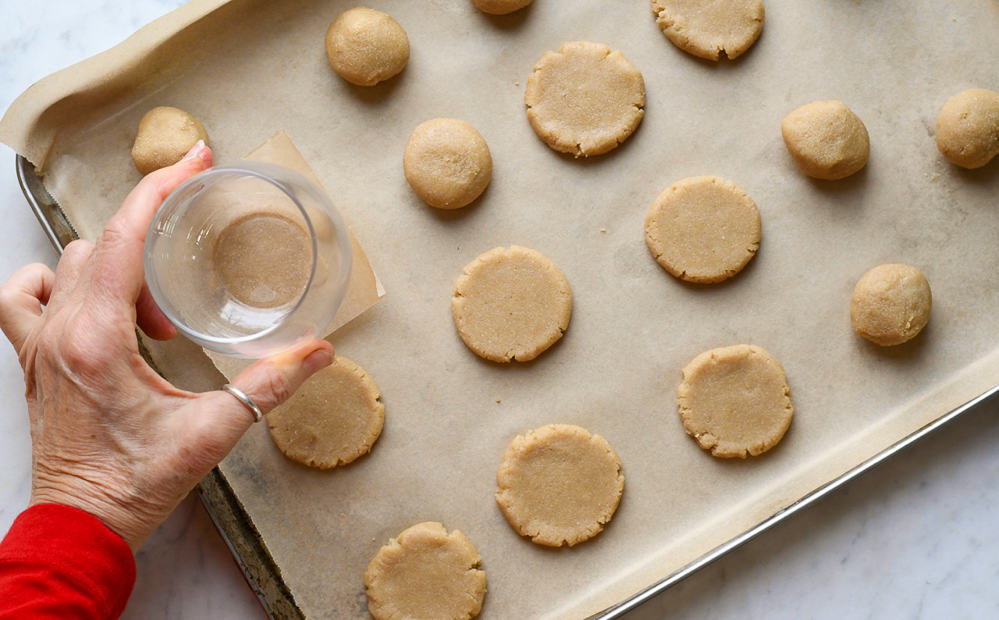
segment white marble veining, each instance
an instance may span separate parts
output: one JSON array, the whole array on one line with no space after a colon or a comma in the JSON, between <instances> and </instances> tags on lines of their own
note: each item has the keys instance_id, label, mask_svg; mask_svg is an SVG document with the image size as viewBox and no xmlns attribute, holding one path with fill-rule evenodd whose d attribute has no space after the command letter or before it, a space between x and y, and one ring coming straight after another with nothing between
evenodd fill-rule
<instances>
[{"instance_id":1,"label":"white marble veining","mask_svg":"<svg viewBox=\"0 0 999 620\"><path fill-rule=\"evenodd\" d=\"M999 504L999 401L980 407L845 488L713 564L628 616L629 620L661 618L999 618L999 529L994 513ZM137 554L138 580L125 617L154 620L172 618L256 618L264 615L197 500L190 496ZM0 109L4 109L34 80L117 43L143 24L181 4L178 0L136 0L128 3L103 0L47 0L43 2L4 2L0 7ZM0 396L7 404L0 418L0 532L5 532L29 497L30 447L20 368L10 347L0 343ZM21 264L36 261L55 266L56 256L21 196L13 171L13 152L0 145L0 203L5 211L0 228L0 278L4 279Z\"/></svg>"}]
</instances>

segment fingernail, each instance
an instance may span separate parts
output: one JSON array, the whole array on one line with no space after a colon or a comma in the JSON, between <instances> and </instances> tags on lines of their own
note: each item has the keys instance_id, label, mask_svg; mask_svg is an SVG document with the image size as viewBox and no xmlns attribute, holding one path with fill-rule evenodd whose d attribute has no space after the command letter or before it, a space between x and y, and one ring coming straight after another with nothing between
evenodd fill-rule
<instances>
[{"instance_id":1,"label":"fingernail","mask_svg":"<svg viewBox=\"0 0 999 620\"><path fill-rule=\"evenodd\" d=\"M185 154L181 161L184 161L192 159L198 156L200 152L205 146L204 141L199 139L195 145Z\"/></svg>"},{"instance_id":2,"label":"fingernail","mask_svg":"<svg viewBox=\"0 0 999 620\"><path fill-rule=\"evenodd\" d=\"M332 363L333 359L333 354L329 349L321 348L311 353L304 359L303 364L308 371L314 372L326 367Z\"/></svg>"}]
</instances>

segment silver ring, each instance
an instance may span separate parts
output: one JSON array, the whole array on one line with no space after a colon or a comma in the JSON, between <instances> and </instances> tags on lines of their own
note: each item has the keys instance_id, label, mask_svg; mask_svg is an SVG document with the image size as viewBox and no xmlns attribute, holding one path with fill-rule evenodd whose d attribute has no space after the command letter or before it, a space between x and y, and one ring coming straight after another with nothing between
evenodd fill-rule
<instances>
[{"instance_id":1,"label":"silver ring","mask_svg":"<svg viewBox=\"0 0 999 620\"><path fill-rule=\"evenodd\" d=\"M230 384L225 384L221 389L232 395L242 403L254 415L254 423L262 421L263 413L257 405L242 391Z\"/></svg>"}]
</instances>

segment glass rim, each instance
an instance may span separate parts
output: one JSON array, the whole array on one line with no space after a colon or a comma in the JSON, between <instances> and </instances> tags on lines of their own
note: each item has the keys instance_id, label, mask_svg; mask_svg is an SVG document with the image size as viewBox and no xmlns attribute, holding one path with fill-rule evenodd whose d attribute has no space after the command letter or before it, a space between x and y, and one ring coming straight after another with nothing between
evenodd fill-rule
<instances>
[{"instance_id":1,"label":"glass rim","mask_svg":"<svg viewBox=\"0 0 999 620\"><path fill-rule=\"evenodd\" d=\"M203 343L219 345L228 347L258 341L281 328L284 320L299 310L312 287L318 260L318 245L315 229L305 207L287 185L296 184L309 193L323 206L326 213L331 219L340 248L350 248L351 244L345 222L332 201L318 185L295 170L274 164L242 160L231 165L209 168L183 182L170 193L157 208L146 232L144 243L144 274L147 287L157 307L182 334L204 347L223 354L234 355L231 351L220 351ZM158 286L149 286L150 276L149 264L145 259L149 254L155 226L164 210L184 190L199 182L204 182L206 177L229 175L258 178L274 186L290 199L305 221L312 249L310 274L302 293L293 307L288 310L276 324L251 334L229 337L212 336L192 328L164 306L165 297ZM346 286L352 267L352 251L341 251L342 263L336 289L341 290L340 298L319 330L332 320L346 296Z\"/></svg>"}]
</instances>

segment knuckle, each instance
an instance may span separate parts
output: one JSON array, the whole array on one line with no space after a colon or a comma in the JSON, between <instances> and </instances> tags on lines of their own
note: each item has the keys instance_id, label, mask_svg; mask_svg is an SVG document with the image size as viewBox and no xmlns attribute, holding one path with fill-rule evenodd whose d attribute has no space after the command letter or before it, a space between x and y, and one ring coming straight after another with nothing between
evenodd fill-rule
<instances>
[{"instance_id":1,"label":"knuckle","mask_svg":"<svg viewBox=\"0 0 999 620\"><path fill-rule=\"evenodd\" d=\"M102 347L94 341L94 330L84 325L78 323L67 326L59 335L45 335L46 341L41 343L50 350L58 350L68 368L75 372L87 375L104 373L110 366L109 355L110 351L106 347Z\"/></svg>"},{"instance_id":2,"label":"knuckle","mask_svg":"<svg viewBox=\"0 0 999 620\"><path fill-rule=\"evenodd\" d=\"M88 252L93 249L94 245L92 242L86 239L75 239L66 246L64 250L64 254L68 252L70 253L79 252Z\"/></svg>"},{"instance_id":3,"label":"knuckle","mask_svg":"<svg viewBox=\"0 0 999 620\"><path fill-rule=\"evenodd\" d=\"M38 262L34 262L24 266L19 270L21 274L26 277L33 277L45 274L50 271L47 265Z\"/></svg>"},{"instance_id":4,"label":"knuckle","mask_svg":"<svg viewBox=\"0 0 999 620\"><path fill-rule=\"evenodd\" d=\"M127 241L128 236L125 230L116 221L112 220L103 230L100 235L98 241L98 245L110 247L117 246Z\"/></svg>"},{"instance_id":5,"label":"knuckle","mask_svg":"<svg viewBox=\"0 0 999 620\"><path fill-rule=\"evenodd\" d=\"M9 302L18 297L24 288L26 283L45 277L50 270L47 266L41 263L36 262L22 266L17 270L5 281L0 286L0 294L5 302Z\"/></svg>"},{"instance_id":6,"label":"knuckle","mask_svg":"<svg viewBox=\"0 0 999 620\"><path fill-rule=\"evenodd\" d=\"M14 303L18 293L15 287L8 281L0 285L0 310L10 307Z\"/></svg>"},{"instance_id":7,"label":"knuckle","mask_svg":"<svg viewBox=\"0 0 999 620\"><path fill-rule=\"evenodd\" d=\"M176 183L177 172L175 164L154 171L146 175L140 182L143 186L144 191L142 195L149 196L149 200L160 202L171 192Z\"/></svg>"},{"instance_id":8,"label":"knuckle","mask_svg":"<svg viewBox=\"0 0 999 620\"><path fill-rule=\"evenodd\" d=\"M268 410L286 401L292 394L293 390L289 379L284 372L271 372L268 376L266 382L266 393L262 399L264 403L256 403L262 408L266 405Z\"/></svg>"},{"instance_id":9,"label":"knuckle","mask_svg":"<svg viewBox=\"0 0 999 620\"><path fill-rule=\"evenodd\" d=\"M58 347L68 367L73 370L79 372L84 372L96 369L94 351L82 341L78 338L68 337L58 343L45 343L50 347Z\"/></svg>"},{"instance_id":10,"label":"knuckle","mask_svg":"<svg viewBox=\"0 0 999 620\"><path fill-rule=\"evenodd\" d=\"M93 252L94 244L89 241L81 239L77 239L68 244L63 251L62 260L65 261L76 262L89 256Z\"/></svg>"},{"instance_id":11,"label":"knuckle","mask_svg":"<svg viewBox=\"0 0 999 620\"><path fill-rule=\"evenodd\" d=\"M171 166L165 166L154 171L144 177L142 182L146 184L154 193L158 193L162 192L167 181L171 176Z\"/></svg>"}]
</instances>

